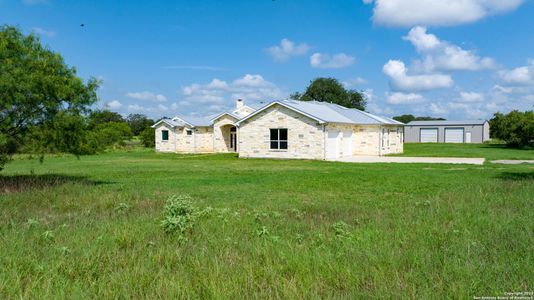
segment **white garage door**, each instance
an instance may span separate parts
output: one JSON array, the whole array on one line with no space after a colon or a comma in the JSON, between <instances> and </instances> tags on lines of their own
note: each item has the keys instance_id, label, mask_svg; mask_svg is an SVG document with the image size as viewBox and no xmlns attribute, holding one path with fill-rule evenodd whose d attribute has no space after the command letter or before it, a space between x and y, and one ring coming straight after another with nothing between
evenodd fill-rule
<instances>
[{"instance_id":1,"label":"white garage door","mask_svg":"<svg viewBox=\"0 0 534 300\"><path fill-rule=\"evenodd\" d=\"M333 130L329 130L327 134L326 149L326 158L328 159L339 158L340 150L340 131Z\"/></svg>"},{"instance_id":2,"label":"white garage door","mask_svg":"<svg viewBox=\"0 0 534 300\"><path fill-rule=\"evenodd\" d=\"M445 128L445 142L448 143L463 143L464 141L464 129L462 128Z\"/></svg>"},{"instance_id":3,"label":"white garage door","mask_svg":"<svg viewBox=\"0 0 534 300\"><path fill-rule=\"evenodd\" d=\"M438 140L438 129L436 128L424 128L420 129L420 142L423 143L430 143L428 142L436 143Z\"/></svg>"}]
</instances>

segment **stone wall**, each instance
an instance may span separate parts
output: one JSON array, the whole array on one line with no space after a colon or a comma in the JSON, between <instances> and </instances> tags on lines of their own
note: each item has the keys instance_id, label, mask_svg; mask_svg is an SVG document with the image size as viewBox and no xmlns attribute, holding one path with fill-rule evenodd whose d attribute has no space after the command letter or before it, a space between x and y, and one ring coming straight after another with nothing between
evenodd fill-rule
<instances>
[{"instance_id":1,"label":"stone wall","mask_svg":"<svg viewBox=\"0 0 534 300\"><path fill-rule=\"evenodd\" d=\"M214 150L214 143L213 128L209 127L197 127L194 131L193 133L194 137L194 143L195 147L194 152L213 152Z\"/></svg>"},{"instance_id":2,"label":"stone wall","mask_svg":"<svg viewBox=\"0 0 534 300\"><path fill-rule=\"evenodd\" d=\"M175 152L176 150L177 134L174 128L164 123L160 123L155 129L155 147L156 151L161 152ZM162 131L166 129L169 133L169 138L167 141L163 141L162 138Z\"/></svg>"},{"instance_id":3,"label":"stone wall","mask_svg":"<svg viewBox=\"0 0 534 300\"><path fill-rule=\"evenodd\" d=\"M240 124L238 131L238 141L239 157L246 157L285 158L310 159L324 159L324 127L316 121L284 107L280 105L275 104ZM270 129L276 128L288 128L288 150L270 150Z\"/></svg>"},{"instance_id":4,"label":"stone wall","mask_svg":"<svg viewBox=\"0 0 534 300\"><path fill-rule=\"evenodd\" d=\"M382 126L381 147L380 155L399 153L403 152L403 126Z\"/></svg>"},{"instance_id":5,"label":"stone wall","mask_svg":"<svg viewBox=\"0 0 534 300\"><path fill-rule=\"evenodd\" d=\"M233 127L237 119L228 115L224 115L214 121L213 130L214 143L213 141L213 148L215 152L230 152L230 128ZM238 139L239 141L239 134Z\"/></svg>"}]
</instances>

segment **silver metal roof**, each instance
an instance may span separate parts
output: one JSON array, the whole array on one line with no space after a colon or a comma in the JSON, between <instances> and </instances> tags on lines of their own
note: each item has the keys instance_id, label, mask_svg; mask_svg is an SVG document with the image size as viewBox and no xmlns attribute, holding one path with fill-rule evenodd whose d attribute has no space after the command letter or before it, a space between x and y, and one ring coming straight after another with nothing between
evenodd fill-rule
<instances>
[{"instance_id":1,"label":"silver metal roof","mask_svg":"<svg viewBox=\"0 0 534 300\"><path fill-rule=\"evenodd\" d=\"M436 120L433 120L429 121L413 121L406 124L406 126L440 126L459 125L482 125L487 121L485 120L464 120L456 121Z\"/></svg>"},{"instance_id":2,"label":"silver metal roof","mask_svg":"<svg viewBox=\"0 0 534 300\"><path fill-rule=\"evenodd\" d=\"M254 115L258 112L276 103L280 104L317 120L323 123L341 123L367 125L405 125L401 123L390 118L379 116L353 108L347 108L336 104L324 102L312 101L306 101L290 100L285 100L273 101L263 105L260 109L256 104L252 108L257 110L248 116L238 114L236 110L230 111L226 111L220 114L203 117L191 116L175 116L172 120L168 119L161 120L174 127L178 127L187 125L194 127L201 127L212 126L214 119L226 113L241 121ZM152 126L155 127L159 122Z\"/></svg>"},{"instance_id":3,"label":"silver metal roof","mask_svg":"<svg viewBox=\"0 0 534 300\"><path fill-rule=\"evenodd\" d=\"M316 118L326 123L339 123L354 124L377 125L404 125L403 123L384 117L379 116L353 108L347 108L336 104L324 102L312 101L284 100L279 101L274 101Z\"/></svg>"}]
</instances>

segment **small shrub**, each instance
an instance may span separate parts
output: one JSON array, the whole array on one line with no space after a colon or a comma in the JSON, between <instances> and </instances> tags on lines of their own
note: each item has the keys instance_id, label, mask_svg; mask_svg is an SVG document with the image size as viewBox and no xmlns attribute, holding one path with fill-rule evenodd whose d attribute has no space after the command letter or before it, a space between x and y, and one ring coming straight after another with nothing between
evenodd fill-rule
<instances>
[{"instance_id":1,"label":"small shrub","mask_svg":"<svg viewBox=\"0 0 534 300\"><path fill-rule=\"evenodd\" d=\"M161 225L165 232L169 234L172 233L176 233L182 237L193 229L196 220L198 216L196 208L192 205L190 196L180 195L175 195L168 199L164 207L164 214L162 222L161 220Z\"/></svg>"},{"instance_id":2,"label":"small shrub","mask_svg":"<svg viewBox=\"0 0 534 300\"><path fill-rule=\"evenodd\" d=\"M269 235L269 231L266 226L263 226L257 230L256 231L256 235L259 237L265 237Z\"/></svg>"},{"instance_id":3,"label":"small shrub","mask_svg":"<svg viewBox=\"0 0 534 300\"><path fill-rule=\"evenodd\" d=\"M130 205L120 202L114 209L117 213L124 213L130 209L131 207Z\"/></svg>"},{"instance_id":4,"label":"small shrub","mask_svg":"<svg viewBox=\"0 0 534 300\"><path fill-rule=\"evenodd\" d=\"M336 236L336 237L340 238L349 237L350 235L350 226L346 223L342 221L340 221L333 224L332 227Z\"/></svg>"},{"instance_id":5,"label":"small shrub","mask_svg":"<svg viewBox=\"0 0 534 300\"><path fill-rule=\"evenodd\" d=\"M29 228L31 228L35 227L39 225L39 221L37 219L29 218L26 223Z\"/></svg>"},{"instance_id":6,"label":"small shrub","mask_svg":"<svg viewBox=\"0 0 534 300\"><path fill-rule=\"evenodd\" d=\"M49 230L48 230L44 232L43 235L44 240L48 241L49 242L53 242L55 238L55 235L53 231Z\"/></svg>"}]
</instances>

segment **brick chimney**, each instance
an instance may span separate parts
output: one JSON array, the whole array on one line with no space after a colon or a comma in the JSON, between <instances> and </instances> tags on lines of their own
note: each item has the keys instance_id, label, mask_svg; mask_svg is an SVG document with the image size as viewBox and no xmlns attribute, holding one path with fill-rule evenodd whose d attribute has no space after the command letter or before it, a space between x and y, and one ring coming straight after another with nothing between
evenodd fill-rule
<instances>
[{"instance_id":1,"label":"brick chimney","mask_svg":"<svg viewBox=\"0 0 534 300\"><path fill-rule=\"evenodd\" d=\"M241 99L237 99L236 102L236 109L239 109L243 107L244 105L244 101Z\"/></svg>"}]
</instances>

